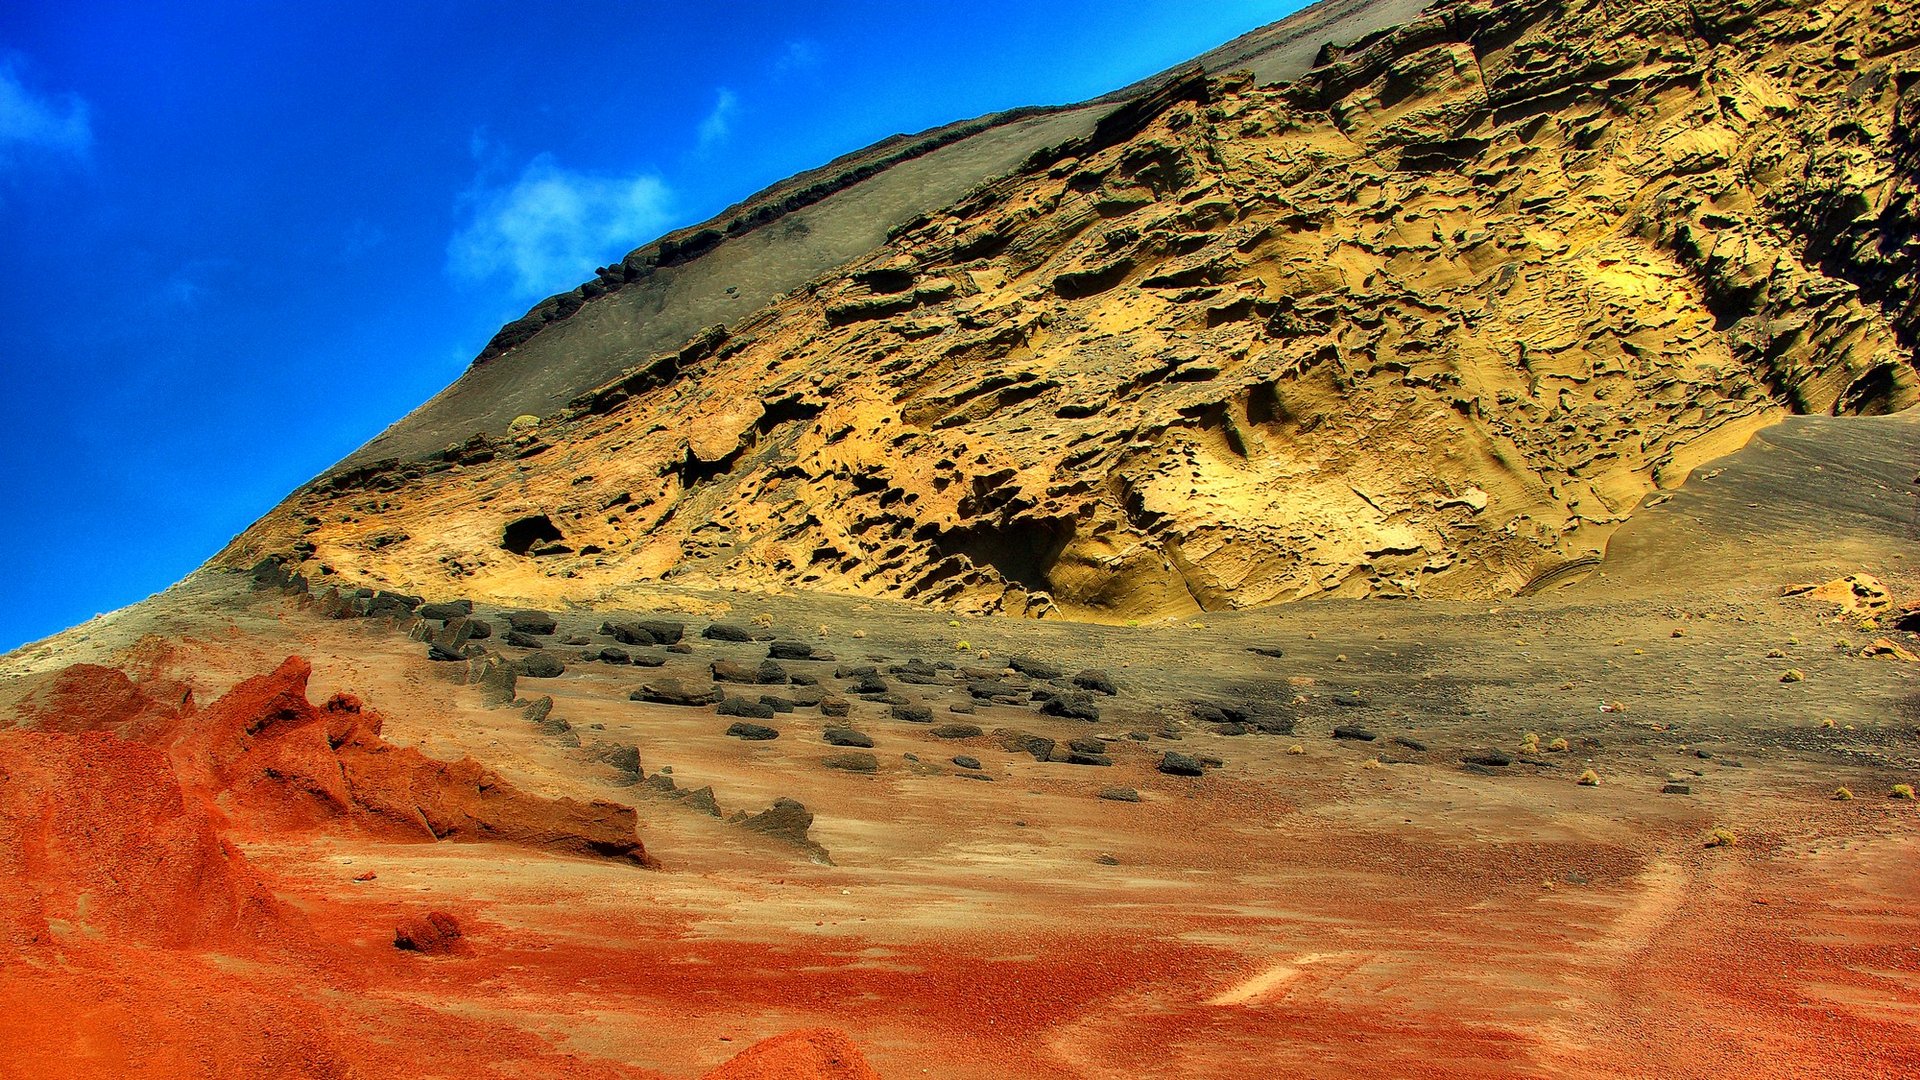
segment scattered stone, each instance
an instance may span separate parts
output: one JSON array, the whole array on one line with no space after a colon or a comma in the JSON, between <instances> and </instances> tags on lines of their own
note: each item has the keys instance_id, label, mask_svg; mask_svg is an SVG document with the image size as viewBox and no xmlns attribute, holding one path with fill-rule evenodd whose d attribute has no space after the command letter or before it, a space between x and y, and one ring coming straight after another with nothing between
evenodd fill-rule
<instances>
[{"instance_id":1,"label":"scattered stone","mask_svg":"<svg viewBox=\"0 0 1920 1080\"><path fill-rule=\"evenodd\" d=\"M665 662L665 657L657 653L649 651L636 651L629 654L629 662L634 666L653 668L662 667Z\"/></svg>"},{"instance_id":2,"label":"scattered stone","mask_svg":"<svg viewBox=\"0 0 1920 1080\"><path fill-rule=\"evenodd\" d=\"M1802 670L1796 668L1788 670L1782 674L1779 681L1783 683L1797 683L1805 680L1805 675Z\"/></svg>"},{"instance_id":3,"label":"scattered stone","mask_svg":"<svg viewBox=\"0 0 1920 1080\"><path fill-rule=\"evenodd\" d=\"M472 613L473 608L471 600L462 599L451 601L424 604L417 609L416 614L423 619L446 621L467 616Z\"/></svg>"},{"instance_id":4,"label":"scattered stone","mask_svg":"<svg viewBox=\"0 0 1920 1080\"><path fill-rule=\"evenodd\" d=\"M980 761L976 758L965 755L960 755L952 758L951 763L963 769L979 770L983 767Z\"/></svg>"},{"instance_id":5,"label":"scattered stone","mask_svg":"<svg viewBox=\"0 0 1920 1080\"><path fill-rule=\"evenodd\" d=\"M1661 792L1665 794L1670 794L1687 795L1691 794L1691 788L1689 784L1676 782L1669 782L1662 785Z\"/></svg>"},{"instance_id":6,"label":"scattered stone","mask_svg":"<svg viewBox=\"0 0 1920 1080\"><path fill-rule=\"evenodd\" d=\"M779 731L771 727L746 721L736 721L725 731L726 735L749 741L766 741L779 738ZM767 716L772 716L769 709Z\"/></svg>"},{"instance_id":7,"label":"scattered stone","mask_svg":"<svg viewBox=\"0 0 1920 1080\"><path fill-rule=\"evenodd\" d=\"M952 723L935 727L930 730L930 734L940 739L960 739L976 737L984 733L982 728L976 724L958 723Z\"/></svg>"},{"instance_id":8,"label":"scattered stone","mask_svg":"<svg viewBox=\"0 0 1920 1080\"><path fill-rule=\"evenodd\" d=\"M606 663L627 664L630 660L630 654L623 648L616 646L609 646L600 650L596 655L599 660Z\"/></svg>"},{"instance_id":9,"label":"scattered stone","mask_svg":"<svg viewBox=\"0 0 1920 1080\"><path fill-rule=\"evenodd\" d=\"M1201 762L1193 756L1177 752L1166 752L1157 768L1160 772L1170 775L1194 777L1203 776L1205 769Z\"/></svg>"},{"instance_id":10,"label":"scattered stone","mask_svg":"<svg viewBox=\"0 0 1920 1080\"><path fill-rule=\"evenodd\" d=\"M1108 866L1116 866L1120 865L1118 858L1110 854L1103 853L1095 857L1095 863Z\"/></svg>"},{"instance_id":11,"label":"scattered stone","mask_svg":"<svg viewBox=\"0 0 1920 1080\"><path fill-rule=\"evenodd\" d=\"M879 675L877 665L869 664L860 665L838 664L835 670L835 677L845 679L856 679Z\"/></svg>"},{"instance_id":12,"label":"scattered stone","mask_svg":"<svg viewBox=\"0 0 1920 1080\"><path fill-rule=\"evenodd\" d=\"M757 668L728 659L717 659L711 662L710 671L715 681L749 684L757 684Z\"/></svg>"},{"instance_id":13,"label":"scattered stone","mask_svg":"<svg viewBox=\"0 0 1920 1080\"><path fill-rule=\"evenodd\" d=\"M1041 713L1090 722L1097 722L1101 715L1100 709L1094 702L1090 693L1083 689L1049 694L1041 705Z\"/></svg>"},{"instance_id":14,"label":"scattered stone","mask_svg":"<svg viewBox=\"0 0 1920 1080\"><path fill-rule=\"evenodd\" d=\"M1404 736L1395 736L1391 741L1397 745L1416 752L1425 752L1429 749L1426 743ZM1564 744L1561 749L1565 749Z\"/></svg>"},{"instance_id":15,"label":"scattered stone","mask_svg":"<svg viewBox=\"0 0 1920 1080\"><path fill-rule=\"evenodd\" d=\"M410 917L403 920L396 926L393 942L394 949L430 955L444 954L457 950L463 935L459 922L452 916L440 911L430 911L423 917Z\"/></svg>"},{"instance_id":16,"label":"scattered stone","mask_svg":"<svg viewBox=\"0 0 1920 1080\"><path fill-rule=\"evenodd\" d=\"M527 649L542 649L545 645L538 638L517 630L510 630L504 637L504 642L510 646Z\"/></svg>"},{"instance_id":17,"label":"scattered stone","mask_svg":"<svg viewBox=\"0 0 1920 1080\"><path fill-rule=\"evenodd\" d=\"M732 642L750 642L754 640L754 631L748 627L730 623L712 623L702 631L702 637L712 640Z\"/></svg>"},{"instance_id":18,"label":"scattered stone","mask_svg":"<svg viewBox=\"0 0 1920 1080\"><path fill-rule=\"evenodd\" d=\"M820 712L823 716L832 717L847 717L850 713L850 703L843 698L833 697L824 697L819 703Z\"/></svg>"},{"instance_id":19,"label":"scattered stone","mask_svg":"<svg viewBox=\"0 0 1920 1080\"><path fill-rule=\"evenodd\" d=\"M1013 656L1008 658L1007 665L1016 671L1035 679L1042 680L1060 679L1063 674L1062 669L1055 665L1038 659L1026 656Z\"/></svg>"},{"instance_id":20,"label":"scattered stone","mask_svg":"<svg viewBox=\"0 0 1920 1080\"><path fill-rule=\"evenodd\" d=\"M895 719L915 723L930 723L934 717L931 708L922 705L904 704L898 704L891 707L890 714Z\"/></svg>"},{"instance_id":21,"label":"scattered stone","mask_svg":"<svg viewBox=\"0 0 1920 1080\"><path fill-rule=\"evenodd\" d=\"M809 644L804 642L775 640L769 647L769 658L777 660L808 660L813 659L814 648Z\"/></svg>"},{"instance_id":22,"label":"scattered stone","mask_svg":"<svg viewBox=\"0 0 1920 1080\"><path fill-rule=\"evenodd\" d=\"M1489 768L1503 768L1509 766L1513 763L1513 758L1509 755L1496 749L1482 749L1468 752L1462 755L1462 763Z\"/></svg>"},{"instance_id":23,"label":"scattered stone","mask_svg":"<svg viewBox=\"0 0 1920 1080\"><path fill-rule=\"evenodd\" d=\"M872 774L877 772L878 762L874 754L862 752L852 752L832 755L822 759L822 765L826 768L857 773Z\"/></svg>"},{"instance_id":24,"label":"scattered stone","mask_svg":"<svg viewBox=\"0 0 1920 1080\"><path fill-rule=\"evenodd\" d=\"M554 704L551 696L544 695L539 698L527 702L523 714L530 723L539 724L547 719L551 712Z\"/></svg>"},{"instance_id":25,"label":"scattered stone","mask_svg":"<svg viewBox=\"0 0 1920 1080\"><path fill-rule=\"evenodd\" d=\"M615 623L608 622L602 624L601 633L611 636L618 642L629 645L652 646L660 643L652 634L636 623L627 622Z\"/></svg>"},{"instance_id":26,"label":"scattered stone","mask_svg":"<svg viewBox=\"0 0 1920 1080\"><path fill-rule=\"evenodd\" d=\"M890 692L890 685L876 674L870 673L859 677L848 687L849 692L859 695L869 695L884 694Z\"/></svg>"},{"instance_id":27,"label":"scattered stone","mask_svg":"<svg viewBox=\"0 0 1920 1080\"><path fill-rule=\"evenodd\" d=\"M1120 802L1137 803L1142 802L1141 797L1137 790L1129 787L1108 787L1102 789L1098 794L1098 798L1103 800Z\"/></svg>"},{"instance_id":28,"label":"scattered stone","mask_svg":"<svg viewBox=\"0 0 1920 1080\"><path fill-rule=\"evenodd\" d=\"M1103 669L1085 669L1074 675L1071 680L1073 685L1080 689L1112 696L1117 695L1119 689L1109 673Z\"/></svg>"},{"instance_id":29,"label":"scattered stone","mask_svg":"<svg viewBox=\"0 0 1920 1080\"><path fill-rule=\"evenodd\" d=\"M723 697L723 691L716 685L688 686L675 679L662 679L657 682L645 684L630 694L631 700L662 704L695 707L717 704Z\"/></svg>"},{"instance_id":30,"label":"scattered stone","mask_svg":"<svg viewBox=\"0 0 1920 1080\"><path fill-rule=\"evenodd\" d=\"M1356 708L1365 707L1371 704L1370 699L1365 695L1355 692L1344 692L1333 695L1332 700L1336 706L1348 708Z\"/></svg>"},{"instance_id":31,"label":"scattered stone","mask_svg":"<svg viewBox=\"0 0 1920 1080\"><path fill-rule=\"evenodd\" d=\"M543 612L530 610L508 611L504 616L511 630L528 635L553 635L557 629L557 623L551 616Z\"/></svg>"},{"instance_id":32,"label":"scattered stone","mask_svg":"<svg viewBox=\"0 0 1920 1080\"><path fill-rule=\"evenodd\" d=\"M776 711L769 705L762 702L740 697L728 697L719 703L716 711L717 715L744 717L755 719L771 719Z\"/></svg>"},{"instance_id":33,"label":"scattered stone","mask_svg":"<svg viewBox=\"0 0 1920 1080\"><path fill-rule=\"evenodd\" d=\"M830 745L871 749L875 744L871 737L861 732L848 728L827 728L822 735L823 740Z\"/></svg>"},{"instance_id":34,"label":"scattered stone","mask_svg":"<svg viewBox=\"0 0 1920 1080\"><path fill-rule=\"evenodd\" d=\"M960 701L951 703L948 707L950 712L963 715L972 714L976 711L976 706L971 700L966 701Z\"/></svg>"},{"instance_id":35,"label":"scattered stone","mask_svg":"<svg viewBox=\"0 0 1920 1080\"><path fill-rule=\"evenodd\" d=\"M1271 658L1283 658L1285 654L1280 647L1268 645L1254 645L1246 647L1246 651Z\"/></svg>"},{"instance_id":36,"label":"scattered stone","mask_svg":"<svg viewBox=\"0 0 1920 1080\"><path fill-rule=\"evenodd\" d=\"M682 642L685 628L683 623L669 620L645 619L636 621L634 625L648 633L657 642L664 645L674 645Z\"/></svg>"},{"instance_id":37,"label":"scattered stone","mask_svg":"<svg viewBox=\"0 0 1920 1080\"><path fill-rule=\"evenodd\" d=\"M1377 740L1377 734L1362 727L1350 725L1341 725L1334 728L1332 732L1332 737L1338 740L1370 742Z\"/></svg>"},{"instance_id":38,"label":"scattered stone","mask_svg":"<svg viewBox=\"0 0 1920 1080\"><path fill-rule=\"evenodd\" d=\"M470 628L470 637L474 640L484 640L492 637L493 629L491 624L485 620L468 618L467 622Z\"/></svg>"},{"instance_id":39,"label":"scattered stone","mask_svg":"<svg viewBox=\"0 0 1920 1080\"><path fill-rule=\"evenodd\" d=\"M1066 763L1074 765L1089 766L1111 766L1113 763L1110 757L1101 753L1090 753L1078 751L1070 751L1066 758Z\"/></svg>"},{"instance_id":40,"label":"scattered stone","mask_svg":"<svg viewBox=\"0 0 1920 1080\"><path fill-rule=\"evenodd\" d=\"M1051 738L1017 730L1003 730L994 732L999 738L1001 747L1011 753L1027 753L1039 761L1048 761L1055 748L1055 741Z\"/></svg>"},{"instance_id":41,"label":"scattered stone","mask_svg":"<svg viewBox=\"0 0 1920 1080\"><path fill-rule=\"evenodd\" d=\"M516 671L519 676L531 678L554 678L565 674L565 665L554 655L544 652L539 652L528 655L517 662Z\"/></svg>"},{"instance_id":42,"label":"scattered stone","mask_svg":"<svg viewBox=\"0 0 1920 1080\"><path fill-rule=\"evenodd\" d=\"M464 649L472 631L472 621L457 614L429 638L429 658L436 661L451 662L467 659Z\"/></svg>"},{"instance_id":43,"label":"scattered stone","mask_svg":"<svg viewBox=\"0 0 1920 1080\"><path fill-rule=\"evenodd\" d=\"M794 843L810 850L818 858L826 862L826 850L807 838L814 815L801 803L790 798L783 797L776 800L770 809L756 815L738 817L738 822L747 829Z\"/></svg>"},{"instance_id":44,"label":"scattered stone","mask_svg":"<svg viewBox=\"0 0 1920 1080\"><path fill-rule=\"evenodd\" d=\"M794 702L784 696L768 694L764 694L759 698L760 703L770 708L776 713L789 713L794 711L795 707Z\"/></svg>"}]
</instances>

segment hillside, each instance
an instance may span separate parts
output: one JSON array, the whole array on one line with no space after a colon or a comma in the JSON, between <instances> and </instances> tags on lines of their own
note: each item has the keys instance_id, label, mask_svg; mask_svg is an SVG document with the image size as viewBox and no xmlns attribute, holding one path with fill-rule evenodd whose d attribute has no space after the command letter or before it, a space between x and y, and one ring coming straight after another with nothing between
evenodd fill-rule
<instances>
[{"instance_id":1,"label":"hillside","mask_svg":"<svg viewBox=\"0 0 1920 1080\"><path fill-rule=\"evenodd\" d=\"M969 610L1123 620L1329 595L1493 598L1592 560L1640 501L1790 413L1879 414L1914 403L1914 133L1920 116L1911 3L1479 4L1453 0L1282 85L1192 71L1116 108L1081 138L1032 154L1017 172L894 229L881 247L726 327L714 327L495 440L481 433L426 462L391 461L331 475L288 500L222 556L236 566L279 554L309 570L421 593L457 589L536 602L614 602L634 582L828 590L905 598ZM586 330L578 315L491 363Z\"/></svg>"}]
</instances>

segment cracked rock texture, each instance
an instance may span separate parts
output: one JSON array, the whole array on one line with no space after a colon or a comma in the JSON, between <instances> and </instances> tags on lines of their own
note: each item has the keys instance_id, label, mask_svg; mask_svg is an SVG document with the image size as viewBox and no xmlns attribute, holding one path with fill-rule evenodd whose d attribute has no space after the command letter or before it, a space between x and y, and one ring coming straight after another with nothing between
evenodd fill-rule
<instances>
[{"instance_id":1,"label":"cracked rock texture","mask_svg":"<svg viewBox=\"0 0 1920 1080\"><path fill-rule=\"evenodd\" d=\"M1402 26L1321 53L1317 67L1283 86L1200 73L1166 82L946 208L903 223L882 246L725 328L715 327L501 437L482 434L423 460L392 460L333 474L294 495L222 554L237 566L277 553L303 569L415 593L611 603L654 580L753 589L799 587L911 599L969 611L1144 619L1326 595L1504 596L1589 566L1641 499L1791 413L1880 414L1916 402L1915 189L1920 170L1920 0L1723 0L1543 3L1439 2Z\"/></svg>"}]
</instances>

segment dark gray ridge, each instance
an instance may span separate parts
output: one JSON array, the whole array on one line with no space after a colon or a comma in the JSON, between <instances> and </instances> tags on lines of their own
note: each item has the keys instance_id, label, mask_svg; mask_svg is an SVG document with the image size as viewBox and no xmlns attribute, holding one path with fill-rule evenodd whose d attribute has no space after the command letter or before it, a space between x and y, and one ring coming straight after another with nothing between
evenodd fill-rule
<instances>
[{"instance_id":1,"label":"dark gray ridge","mask_svg":"<svg viewBox=\"0 0 1920 1080\"><path fill-rule=\"evenodd\" d=\"M581 287L542 301L523 317L502 328L463 376L329 470L329 476L387 459L411 459L434 454L477 433L500 436L518 415L550 416L580 395L716 326L734 325L787 292L881 246L893 228L957 201L980 184L1008 175L1041 151L1090 135L1107 116L1198 71L1213 74L1250 69L1261 83L1289 81L1311 69L1326 44L1345 45L1412 18L1427 0L1323 0L1307 9L1248 34L1181 66L1081 105L1016 109L883 141L782 181L698 225L676 231L637 249Z\"/></svg>"}]
</instances>

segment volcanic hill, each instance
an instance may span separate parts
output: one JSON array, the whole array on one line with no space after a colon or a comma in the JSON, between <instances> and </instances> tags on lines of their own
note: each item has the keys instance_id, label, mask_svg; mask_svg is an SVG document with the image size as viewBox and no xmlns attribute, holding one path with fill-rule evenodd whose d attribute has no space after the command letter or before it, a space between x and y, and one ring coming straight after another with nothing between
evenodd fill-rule
<instances>
[{"instance_id":1,"label":"volcanic hill","mask_svg":"<svg viewBox=\"0 0 1920 1080\"><path fill-rule=\"evenodd\" d=\"M705 224L657 240L502 329L458 382L288 499L174 588L0 657L0 1077L553 1077L571 1080L1091 1080L1095 1078L1901 1078L1920 1060L1920 382L1919 378L1920 0L1328 0L1178 68L1085 105L1014 111L884 142L771 188Z\"/></svg>"},{"instance_id":2,"label":"volcanic hill","mask_svg":"<svg viewBox=\"0 0 1920 1080\"><path fill-rule=\"evenodd\" d=\"M1059 141L1022 146L1019 165L890 228L885 241L753 310L698 309L716 324L641 359L634 343L689 327L653 313L661 274L726 276L743 249L808 226L764 199L728 222L646 249L503 331L459 386L374 444L417 445L426 422L516 372L543 386L543 413L482 425L434 451L348 464L297 493L221 555L233 567L275 555L306 571L418 593L454 588L535 603L617 603L636 582L823 590L907 599L956 609L1122 621L1325 596L1503 597L1595 557L1640 501L1790 414L1885 414L1915 402L1915 138L1920 126L1909 3L1558 3L1438 3L1402 26L1321 51L1320 64L1281 85L1195 66L1114 105L999 123L950 147L1038 125ZM837 193L845 201L927 162L923 155Z\"/></svg>"}]
</instances>

